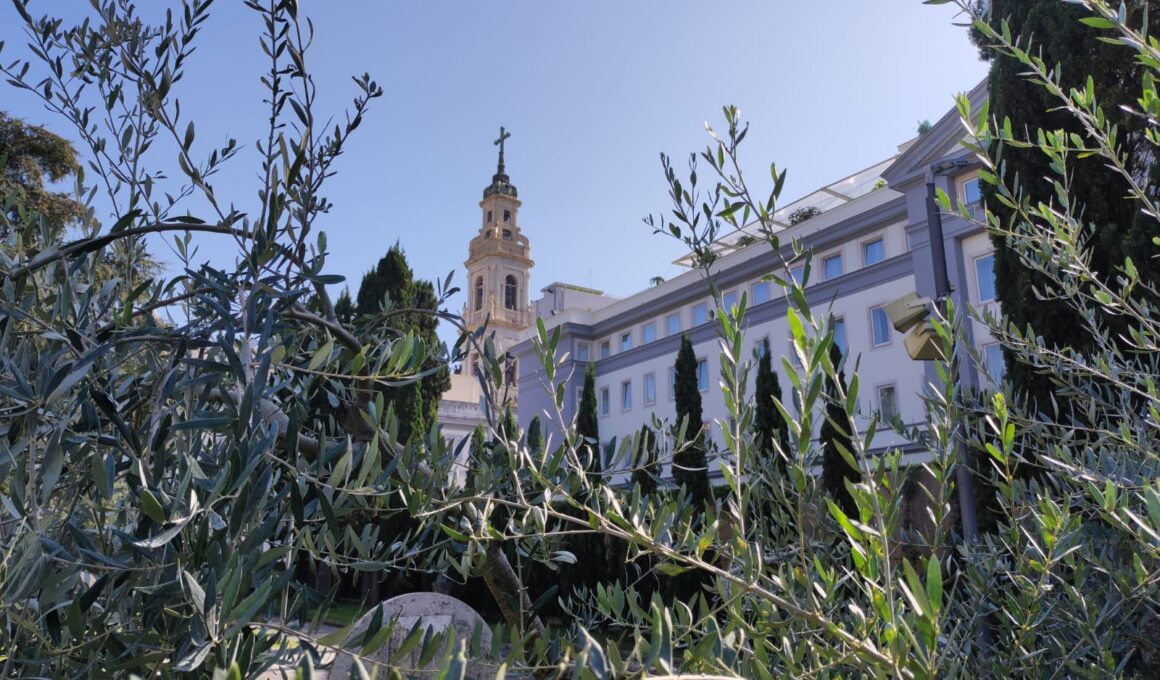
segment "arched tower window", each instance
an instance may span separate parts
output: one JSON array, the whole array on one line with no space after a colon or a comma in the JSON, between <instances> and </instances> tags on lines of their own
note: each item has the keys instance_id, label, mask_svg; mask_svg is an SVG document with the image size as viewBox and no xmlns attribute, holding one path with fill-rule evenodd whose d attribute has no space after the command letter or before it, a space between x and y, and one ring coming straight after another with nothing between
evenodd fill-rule
<instances>
[{"instance_id":1,"label":"arched tower window","mask_svg":"<svg viewBox=\"0 0 1160 680\"><path fill-rule=\"evenodd\" d=\"M484 285L482 277L477 277L475 285L474 296L474 310L479 311L483 309Z\"/></svg>"},{"instance_id":2,"label":"arched tower window","mask_svg":"<svg viewBox=\"0 0 1160 680\"><path fill-rule=\"evenodd\" d=\"M517 369L516 360L509 353L506 357L507 359L507 363L504 380L505 384L509 386L514 386L516 383Z\"/></svg>"},{"instance_id":3,"label":"arched tower window","mask_svg":"<svg viewBox=\"0 0 1160 680\"><path fill-rule=\"evenodd\" d=\"M516 279L513 275L508 275L505 280L504 295L504 300L505 308L511 310L517 309L517 284Z\"/></svg>"}]
</instances>

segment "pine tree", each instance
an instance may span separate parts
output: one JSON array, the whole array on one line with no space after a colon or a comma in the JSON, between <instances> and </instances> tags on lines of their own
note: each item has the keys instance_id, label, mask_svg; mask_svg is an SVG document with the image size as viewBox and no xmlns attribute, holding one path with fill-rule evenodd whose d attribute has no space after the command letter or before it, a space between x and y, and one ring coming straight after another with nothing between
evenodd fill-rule
<instances>
[{"instance_id":1,"label":"pine tree","mask_svg":"<svg viewBox=\"0 0 1160 680\"><path fill-rule=\"evenodd\" d=\"M633 484L641 489L641 496L654 494L657 489L657 442L656 433L647 425L643 425L639 435L633 471L631 477Z\"/></svg>"},{"instance_id":2,"label":"pine tree","mask_svg":"<svg viewBox=\"0 0 1160 680\"><path fill-rule=\"evenodd\" d=\"M773 460L779 469L784 468L785 460L784 455L789 455L788 429L781 413L774 404L775 399L780 401L782 394L777 374L773 370L769 342L767 338L763 342L755 384L755 426L758 449L762 457L762 464ZM779 456L778 448L783 452Z\"/></svg>"},{"instance_id":3,"label":"pine tree","mask_svg":"<svg viewBox=\"0 0 1160 680\"><path fill-rule=\"evenodd\" d=\"M686 488L692 495L695 504L702 507L711 500L711 491L708 479L701 397L699 387L698 364L690 340L683 334L675 365L675 385L676 427L687 420L686 445L674 455L672 474L675 483Z\"/></svg>"},{"instance_id":4,"label":"pine tree","mask_svg":"<svg viewBox=\"0 0 1160 680\"><path fill-rule=\"evenodd\" d=\"M45 182L59 182L76 173L80 168L75 150L67 140L41 127L29 125L0 111L0 159L5 163L0 168L0 209L4 209L8 224L20 226L20 217L16 205L38 214L56 226L63 226L81 216L85 207L68 194L49 191Z\"/></svg>"},{"instance_id":5,"label":"pine tree","mask_svg":"<svg viewBox=\"0 0 1160 680\"><path fill-rule=\"evenodd\" d=\"M843 451L852 454L852 446L849 417L846 411L844 399L841 395L845 390L845 382L844 371L839 370L842 354L837 345L830 345L830 359L837 374L837 382L828 375L826 379L826 395L825 418L820 433L820 437L823 449L822 472L822 485L842 511L849 516L856 516L857 509L853 498L846 486L847 480L852 484L860 481L861 475L859 470L850 466L842 454Z\"/></svg>"},{"instance_id":6,"label":"pine tree","mask_svg":"<svg viewBox=\"0 0 1160 680\"><path fill-rule=\"evenodd\" d=\"M600 444L597 411L597 401L595 391L595 373L594 364L590 362L586 365L585 375L577 417L576 432L579 437L592 442L582 444L580 451L582 459L588 461L587 473L598 474L602 471L600 456Z\"/></svg>"},{"instance_id":7,"label":"pine tree","mask_svg":"<svg viewBox=\"0 0 1160 680\"><path fill-rule=\"evenodd\" d=\"M1099 32L1078 21L1088 13L1083 7L1054 0L992 0L992 22L997 28L1006 19L1012 35L1033 40L1032 50L1058 71L1062 90L1082 89L1089 74L1098 85L1096 95L1108 120L1117 125L1121 153L1136 176L1160 179L1160 163L1153 162L1155 151L1143 135L1149 121L1124 111L1122 105L1135 106L1144 69L1134 58L1135 51L1097 40ZM1151 242L1154 221L1136 209L1136 203L1105 187L1119 185L1119 179L1101 158L1077 159L1073 154L1068 169L1071 200L1081 205L1084 218L1092 226L1086 240L1091 247L1092 267L1116 288L1115 278L1122 268L1125 256L1131 256L1143 282L1160 284L1160 260L1147 255L1156 251ZM1075 310L1065 300L1040 298L1048 284L1047 277L1025 265L1007 237L997 233L991 235L995 250L994 270L997 294L1004 316L1021 330L1030 326L1049 347L1070 347L1082 353L1095 349L1094 340ZM1044 89L1022 75L1026 69L1014 59L991 52L976 31L983 58L991 61L988 81L991 116L1001 122L1008 117L1015 131L1042 129L1067 131L1088 138L1078 119L1067 112ZM1035 150L1007 146L1003 151L1006 182L1018 181L1032 203L1058 201L1047 156ZM1019 394L1027 396L1038 409L1048 410L1053 400L1067 402L1056 394L1049 374L1018 363L1008 353L1006 374ZM994 198L996 188L983 184L983 196L988 208L998 215L1004 228L1012 227L1012 213ZM1100 319L1117 339L1121 324L1112 314ZM1149 35L1160 34L1160 12L1149 13ZM1142 3L1128 3L1131 24L1139 23ZM1152 191L1160 195L1160 183L1152 182Z\"/></svg>"}]
</instances>

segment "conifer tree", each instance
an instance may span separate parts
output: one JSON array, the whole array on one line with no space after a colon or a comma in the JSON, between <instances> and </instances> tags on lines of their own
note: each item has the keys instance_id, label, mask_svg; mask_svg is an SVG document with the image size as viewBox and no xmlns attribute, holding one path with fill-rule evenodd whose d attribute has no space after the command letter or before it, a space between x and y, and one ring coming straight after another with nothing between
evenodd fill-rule
<instances>
[{"instance_id":1,"label":"conifer tree","mask_svg":"<svg viewBox=\"0 0 1160 680\"><path fill-rule=\"evenodd\" d=\"M597 412L597 403L595 391L595 374L594 363L588 362L585 371L585 375L577 417L576 430L578 436L593 442L582 444L581 449L582 456L587 456L589 473L600 473L602 469L600 457L601 453Z\"/></svg>"},{"instance_id":2,"label":"conifer tree","mask_svg":"<svg viewBox=\"0 0 1160 680\"><path fill-rule=\"evenodd\" d=\"M350 324L354 321L356 314L354 304L350 294L349 288L345 287L339 295L335 302L334 306L335 314L339 321L343 323Z\"/></svg>"},{"instance_id":3,"label":"conifer tree","mask_svg":"<svg viewBox=\"0 0 1160 680\"><path fill-rule=\"evenodd\" d=\"M695 503L700 506L711 500L711 491L708 478L701 399L699 386L698 365L690 340L683 334L675 365L675 385L676 427L687 420L686 435L686 446L677 451L673 460L672 476L675 483L686 488L692 495Z\"/></svg>"},{"instance_id":4,"label":"conifer tree","mask_svg":"<svg viewBox=\"0 0 1160 680\"><path fill-rule=\"evenodd\" d=\"M539 416L535 416L529 424L526 435L526 443L528 448L531 453L535 454L539 453L543 445L541 429L541 424Z\"/></svg>"},{"instance_id":5,"label":"conifer tree","mask_svg":"<svg viewBox=\"0 0 1160 680\"><path fill-rule=\"evenodd\" d=\"M777 373L773 371L770 348L768 339L764 339L755 382L755 413L754 426L756 430L758 449L761 453L763 464L774 460L779 468L784 467L784 455L788 455L788 429L781 413L774 404L775 399L780 401L782 394ZM782 455L777 454L779 446Z\"/></svg>"},{"instance_id":6,"label":"conifer tree","mask_svg":"<svg viewBox=\"0 0 1160 680\"><path fill-rule=\"evenodd\" d=\"M997 29L1005 19L1013 36L1034 40L1030 50L1041 56L1049 67L1055 66L1064 92L1077 88L1082 91L1089 74L1098 85L1095 93L1108 120L1117 126L1120 149L1127 166L1138 177L1151 177L1154 197L1160 193L1160 165L1154 162L1155 150L1143 135L1150 122L1123 109L1136 106L1145 67L1136 60L1135 51L1098 40L1100 32L1079 21L1089 14L1084 7L1055 0L991 0L991 22ZM1160 260L1149 256L1155 221L1108 186L1119 186L1120 179L1099 156L1083 159L1072 155L1068 169L1070 200L1079 205L1090 228L1086 238L1094 270L1101 273L1114 290L1126 256L1131 256L1143 283L1160 284ZM1049 278L1021 261L1018 250L1026 254L1032 249L1015 247L1008 236L993 232L995 288L1004 316L1021 331L1030 326L1048 347L1070 347L1082 353L1094 350L1096 344L1075 310L1065 300L1051 297ZM989 50L979 32L974 33L983 59L991 61L988 82L991 118L1001 121L1010 118L1012 130L1060 130L1088 138L1078 118L1060 107L1056 99L1024 73L1027 68L1014 59ZM1032 204L1058 201L1048 157L1034 148L1005 147L1003 154L1006 182L1018 181ZM1018 395L1026 395L1039 410L1048 410L1053 400L1067 402L1057 393L1049 374L1017 362L1008 353L1006 374ZM1002 228L1018 230L1010 210L994 199L996 188L982 184L986 206L1000 217ZM1109 329L1111 337L1123 340L1122 322L1110 313L1099 319ZM1143 2L1127 2L1130 25L1139 24ZM1160 11L1149 12L1148 34L1160 35Z\"/></svg>"},{"instance_id":7,"label":"conifer tree","mask_svg":"<svg viewBox=\"0 0 1160 680\"><path fill-rule=\"evenodd\" d=\"M631 478L634 485L640 488L642 496L655 493L657 486L657 440L655 432L646 424L641 429L638 440L633 472Z\"/></svg>"},{"instance_id":8,"label":"conifer tree","mask_svg":"<svg viewBox=\"0 0 1160 680\"><path fill-rule=\"evenodd\" d=\"M842 395L845 387L844 371L838 370L843 356L836 344L830 346L830 358L837 376L837 382L831 377L826 377L826 394L825 419L821 427L820 436L823 449L822 472L822 485L842 511L849 516L855 516L857 509L852 496L846 486L846 482L857 483L861 478L860 471L850 466L842 454L843 451L852 453L851 433L849 432L850 422Z\"/></svg>"},{"instance_id":9,"label":"conifer tree","mask_svg":"<svg viewBox=\"0 0 1160 680\"><path fill-rule=\"evenodd\" d=\"M436 332L438 320L431 312L435 311L438 303L432 284L424 280L415 280L401 247L397 241L374 268L363 277L355 299L352 316L374 316L383 311L384 300L388 300L392 309L389 325L404 332L412 331L431 348L440 342ZM437 418L438 405L442 395L450 387L450 377L445 367L420 380L417 391L404 388L382 388L386 398L394 404L400 425L399 440L406 441L414 431L413 426L420 426L424 429ZM424 370L440 367L438 356L428 356L423 365ZM350 305L349 294L345 304L340 296L335 313L340 316L339 305Z\"/></svg>"}]
</instances>

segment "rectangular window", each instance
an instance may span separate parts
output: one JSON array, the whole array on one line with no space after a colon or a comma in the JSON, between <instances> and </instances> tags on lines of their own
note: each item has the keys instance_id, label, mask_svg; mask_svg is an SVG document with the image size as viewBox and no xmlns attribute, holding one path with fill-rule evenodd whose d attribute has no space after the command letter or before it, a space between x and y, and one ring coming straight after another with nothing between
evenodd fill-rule
<instances>
[{"instance_id":1,"label":"rectangular window","mask_svg":"<svg viewBox=\"0 0 1160 680\"><path fill-rule=\"evenodd\" d=\"M726 311L732 310L738 303L739 297L737 291L730 291L723 296L723 306Z\"/></svg>"},{"instance_id":2,"label":"rectangular window","mask_svg":"<svg viewBox=\"0 0 1160 680\"><path fill-rule=\"evenodd\" d=\"M588 343L578 343L576 354L578 360L585 362L589 361L590 355L590 349Z\"/></svg>"},{"instance_id":3,"label":"rectangular window","mask_svg":"<svg viewBox=\"0 0 1160 680\"><path fill-rule=\"evenodd\" d=\"M642 327L642 344L652 343L656 338L656 326L654 322L649 322Z\"/></svg>"},{"instance_id":4,"label":"rectangular window","mask_svg":"<svg viewBox=\"0 0 1160 680\"><path fill-rule=\"evenodd\" d=\"M770 299L770 289L769 282L765 281L761 281L753 285L752 294L752 301L754 305L764 303Z\"/></svg>"},{"instance_id":5,"label":"rectangular window","mask_svg":"<svg viewBox=\"0 0 1160 680\"><path fill-rule=\"evenodd\" d=\"M891 326L888 316L883 307L879 306L870 309L870 316L872 331L872 343L875 348L890 343L890 330Z\"/></svg>"},{"instance_id":6,"label":"rectangular window","mask_svg":"<svg viewBox=\"0 0 1160 680\"><path fill-rule=\"evenodd\" d=\"M679 313L675 313L668 316L666 320L666 331L668 336L671 336L679 334L681 330L681 322Z\"/></svg>"},{"instance_id":7,"label":"rectangular window","mask_svg":"<svg viewBox=\"0 0 1160 680\"><path fill-rule=\"evenodd\" d=\"M697 365L698 385L698 389L703 392L708 390L709 386L709 377L707 361L703 359L699 360Z\"/></svg>"},{"instance_id":8,"label":"rectangular window","mask_svg":"<svg viewBox=\"0 0 1160 680\"><path fill-rule=\"evenodd\" d=\"M1005 375L1005 364L1001 346L997 342L984 346L983 353L984 367L991 380L993 386L998 387L1002 382Z\"/></svg>"},{"instance_id":9,"label":"rectangular window","mask_svg":"<svg viewBox=\"0 0 1160 680\"><path fill-rule=\"evenodd\" d=\"M631 381L626 381L622 383L621 396L621 405L622 411L629 411L632 407L632 394Z\"/></svg>"},{"instance_id":10,"label":"rectangular window","mask_svg":"<svg viewBox=\"0 0 1160 680\"><path fill-rule=\"evenodd\" d=\"M611 354L610 341L603 341L600 345L600 359L608 358Z\"/></svg>"},{"instance_id":11,"label":"rectangular window","mask_svg":"<svg viewBox=\"0 0 1160 680\"><path fill-rule=\"evenodd\" d=\"M978 300L980 303L995 300L994 258L993 254L981 257L974 260L978 291Z\"/></svg>"},{"instance_id":12,"label":"rectangular window","mask_svg":"<svg viewBox=\"0 0 1160 680\"><path fill-rule=\"evenodd\" d=\"M706 323L708 320L708 309L706 303L701 303L693 306L693 325L696 326Z\"/></svg>"},{"instance_id":13,"label":"rectangular window","mask_svg":"<svg viewBox=\"0 0 1160 680\"><path fill-rule=\"evenodd\" d=\"M600 391L600 412L602 416L607 416L610 412L610 391L608 387L603 387Z\"/></svg>"},{"instance_id":14,"label":"rectangular window","mask_svg":"<svg viewBox=\"0 0 1160 680\"><path fill-rule=\"evenodd\" d=\"M643 396L645 405L650 405L655 404L656 398L656 392L655 373L649 373L644 375L643 380Z\"/></svg>"},{"instance_id":15,"label":"rectangular window","mask_svg":"<svg viewBox=\"0 0 1160 680\"><path fill-rule=\"evenodd\" d=\"M886 259L886 255L884 241L881 237L863 244L863 258L865 266L873 265Z\"/></svg>"},{"instance_id":16,"label":"rectangular window","mask_svg":"<svg viewBox=\"0 0 1160 680\"><path fill-rule=\"evenodd\" d=\"M670 366L668 369L669 381L669 400L671 401L675 400L676 384L676 380L675 367Z\"/></svg>"},{"instance_id":17,"label":"rectangular window","mask_svg":"<svg viewBox=\"0 0 1160 680\"><path fill-rule=\"evenodd\" d=\"M848 348L845 321L841 318L836 318L833 323L833 342L841 351L844 357L848 352Z\"/></svg>"},{"instance_id":18,"label":"rectangular window","mask_svg":"<svg viewBox=\"0 0 1160 680\"><path fill-rule=\"evenodd\" d=\"M896 395L896 390L894 385L884 385L877 388L878 396L878 408L881 420L888 422L894 420L898 415Z\"/></svg>"},{"instance_id":19,"label":"rectangular window","mask_svg":"<svg viewBox=\"0 0 1160 680\"><path fill-rule=\"evenodd\" d=\"M982 201L982 191L980 181L977 175L967 178L961 182L961 193L960 200L971 209L975 208L981 205Z\"/></svg>"},{"instance_id":20,"label":"rectangular window","mask_svg":"<svg viewBox=\"0 0 1160 680\"><path fill-rule=\"evenodd\" d=\"M620 351L624 352L632 349L632 332L625 332L620 337Z\"/></svg>"},{"instance_id":21,"label":"rectangular window","mask_svg":"<svg viewBox=\"0 0 1160 680\"><path fill-rule=\"evenodd\" d=\"M843 272L842 263L842 258L841 254L834 254L823 259L823 268L824 280L831 280L841 276Z\"/></svg>"}]
</instances>

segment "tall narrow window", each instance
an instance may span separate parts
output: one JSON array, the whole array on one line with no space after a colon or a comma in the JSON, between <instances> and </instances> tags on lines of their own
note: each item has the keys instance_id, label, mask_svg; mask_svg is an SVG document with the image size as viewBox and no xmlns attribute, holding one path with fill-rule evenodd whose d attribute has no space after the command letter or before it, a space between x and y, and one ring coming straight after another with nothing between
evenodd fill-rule
<instances>
[{"instance_id":1,"label":"tall narrow window","mask_svg":"<svg viewBox=\"0 0 1160 680\"><path fill-rule=\"evenodd\" d=\"M845 321L841 318L838 318L833 321L833 343L837 346L844 357L848 352L848 348Z\"/></svg>"},{"instance_id":2,"label":"tall narrow window","mask_svg":"<svg viewBox=\"0 0 1160 680\"><path fill-rule=\"evenodd\" d=\"M656 398L656 382L654 373L648 373L644 375L643 382L643 397L645 406L655 404Z\"/></svg>"},{"instance_id":3,"label":"tall narrow window","mask_svg":"<svg viewBox=\"0 0 1160 680\"><path fill-rule=\"evenodd\" d=\"M890 324L889 319L883 307L879 306L871 309L870 312L872 332L872 344L876 347L890 343Z\"/></svg>"},{"instance_id":4,"label":"tall narrow window","mask_svg":"<svg viewBox=\"0 0 1160 680\"><path fill-rule=\"evenodd\" d=\"M894 420L898 415L896 390L894 385L886 385L877 387L879 406L880 420L888 422Z\"/></svg>"},{"instance_id":5,"label":"tall narrow window","mask_svg":"<svg viewBox=\"0 0 1160 680\"><path fill-rule=\"evenodd\" d=\"M997 343L992 343L983 347L983 351L984 367L992 382L992 386L999 387L1001 384L1005 375L1005 363L1001 345Z\"/></svg>"},{"instance_id":6,"label":"tall narrow window","mask_svg":"<svg viewBox=\"0 0 1160 680\"><path fill-rule=\"evenodd\" d=\"M656 339L656 327L655 322L650 322L642 326L642 344L646 344L652 342Z\"/></svg>"},{"instance_id":7,"label":"tall narrow window","mask_svg":"<svg viewBox=\"0 0 1160 680\"><path fill-rule=\"evenodd\" d=\"M513 275L508 275L505 280L504 298L505 302L505 308L511 310L516 310L517 290L517 284L516 279Z\"/></svg>"},{"instance_id":8,"label":"tall narrow window","mask_svg":"<svg viewBox=\"0 0 1160 680\"><path fill-rule=\"evenodd\" d=\"M709 387L709 377L707 361L702 359L697 362L698 389L701 391L707 391Z\"/></svg>"},{"instance_id":9,"label":"tall narrow window","mask_svg":"<svg viewBox=\"0 0 1160 680\"><path fill-rule=\"evenodd\" d=\"M475 311L479 311L483 309L484 286L482 277L477 277L475 285L474 298L474 307Z\"/></svg>"},{"instance_id":10,"label":"tall narrow window","mask_svg":"<svg viewBox=\"0 0 1160 680\"><path fill-rule=\"evenodd\" d=\"M510 223L512 215L510 210L505 209L503 213L503 223Z\"/></svg>"},{"instance_id":11,"label":"tall narrow window","mask_svg":"<svg viewBox=\"0 0 1160 680\"><path fill-rule=\"evenodd\" d=\"M981 257L974 260L977 281L978 293L978 302L987 302L995 299L994 258L993 254Z\"/></svg>"},{"instance_id":12,"label":"tall narrow window","mask_svg":"<svg viewBox=\"0 0 1160 680\"><path fill-rule=\"evenodd\" d=\"M600 343L599 355L601 359L608 358L611 354L611 348L610 341L604 341Z\"/></svg>"},{"instance_id":13,"label":"tall narrow window","mask_svg":"<svg viewBox=\"0 0 1160 680\"><path fill-rule=\"evenodd\" d=\"M601 398L600 401L600 409L602 417L610 414L610 391L608 387L602 387L600 393Z\"/></svg>"},{"instance_id":14,"label":"tall narrow window","mask_svg":"<svg viewBox=\"0 0 1160 680\"><path fill-rule=\"evenodd\" d=\"M585 362L589 361L590 352L588 343L579 343L576 350L577 360Z\"/></svg>"},{"instance_id":15,"label":"tall narrow window","mask_svg":"<svg viewBox=\"0 0 1160 680\"><path fill-rule=\"evenodd\" d=\"M622 411L629 411L632 407L632 388L630 380L622 383L621 398L621 407Z\"/></svg>"},{"instance_id":16,"label":"tall narrow window","mask_svg":"<svg viewBox=\"0 0 1160 680\"><path fill-rule=\"evenodd\" d=\"M886 256L884 241L881 237L863 244L863 258L865 266L873 265L884 260Z\"/></svg>"},{"instance_id":17,"label":"tall narrow window","mask_svg":"<svg viewBox=\"0 0 1160 680\"><path fill-rule=\"evenodd\" d=\"M631 331L621 334L620 339L620 351L624 352L632 349L633 343L633 339Z\"/></svg>"},{"instance_id":18,"label":"tall narrow window","mask_svg":"<svg viewBox=\"0 0 1160 680\"><path fill-rule=\"evenodd\" d=\"M669 336L677 335L681 330L681 322L679 313L675 313L668 316L666 320L667 334Z\"/></svg>"}]
</instances>

